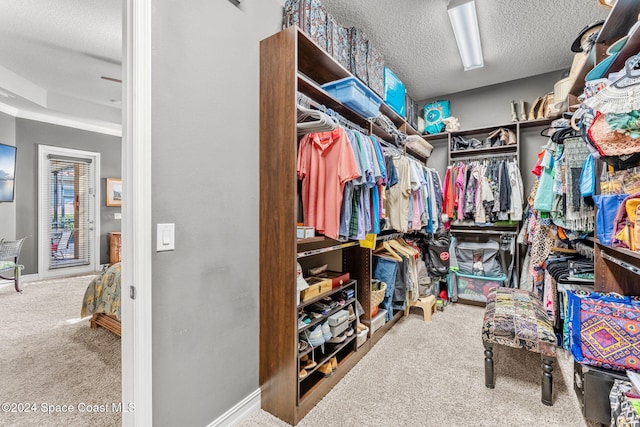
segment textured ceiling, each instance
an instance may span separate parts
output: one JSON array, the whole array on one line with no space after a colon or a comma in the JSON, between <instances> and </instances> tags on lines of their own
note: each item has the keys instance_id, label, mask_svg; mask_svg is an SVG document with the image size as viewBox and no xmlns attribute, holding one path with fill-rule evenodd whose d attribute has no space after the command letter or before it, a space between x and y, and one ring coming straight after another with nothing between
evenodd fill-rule
<instances>
[{"instance_id":1,"label":"textured ceiling","mask_svg":"<svg viewBox=\"0 0 640 427\"><path fill-rule=\"evenodd\" d=\"M410 95L418 101L461 91L569 68L573 57L570 47L572 42L585 25L607 16L609 10L598 5L596 0L476 0L476 4L485 64L483 68L464 72L447 12L448 0L320 0L330 14L344 26L361 28L384 56L386 65L393 70L405 84Z\"/></svg>"},{"instance_id":2,"label":"textured ceiling","mask_svg":"<svg viewBox=\"0 0 640 427\"><path fill-rule=\"evenodd\" d=\"M99 79L103 75L117 78L121 77L122 27L122 0L0 0L0 64L5 78L0 80L0 91L11 94L15 98L0 97L0 102L12 104L18 108L29 108L31 99L18 89L29 85L45 91L49 109L65 109L73 99L79 100L84 110L91 110L92 105L96 106L94 116L105 111L105 107L121 108L121 84ZM14 73L22 78L20 84L7 81L7 73Z\"/></svg>"},{"instance_id":3,"label":"textured ceiling","mask_svg":"<svg viewBox=\"0 0 640 427\"><path fill-rule=\"evenodd\" d=\"M570 44L584 25L607 16L608 10L598 6L596 0L476 0L485 62L484 68L464 73L446 11L448 0L320 0L331 14L345 26L355 26L363 29L385 57L386 63L405 83L410 94L416 101L525 77L569 68L572 58ZM122 18L122 0L0 0L0 102L21 109L46 110L49 114L59 112L120 123L121 84L102 80L100 76L121 77ZM46 99L46 108L26 95L34 93L41 99ZM22 78L18 83L11 79L12 73ZM26 93L18 93L16 86L24 89Z\"/></svg>"}]
</instances>

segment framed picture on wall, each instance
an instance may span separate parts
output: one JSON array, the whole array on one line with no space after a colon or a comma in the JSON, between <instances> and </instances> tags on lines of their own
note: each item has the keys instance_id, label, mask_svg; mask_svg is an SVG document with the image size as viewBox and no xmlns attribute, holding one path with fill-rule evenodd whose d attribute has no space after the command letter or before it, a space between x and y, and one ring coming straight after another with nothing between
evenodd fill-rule
<instances>
[{"instance_id":1,"label":"framed picture on wall","mask_svg":"<svg viewBox=\"0 0 640 427\"><path fill-rule=\"evenodd\" d=\"M16 147L4 144L0 144L0 202L14 202L14 183L16 159Z\"/></svg>"},{"instance_id":2,"label":"framed picture on wall","mask_svg":"<svg viewBox=\"0 0 640 427\"><path fill-rule=\"evenodd\" d=\"M113 178L107 178L106 183L106 206L122 206L122 183L121 179Z\"/></svg>"}]
</instances>

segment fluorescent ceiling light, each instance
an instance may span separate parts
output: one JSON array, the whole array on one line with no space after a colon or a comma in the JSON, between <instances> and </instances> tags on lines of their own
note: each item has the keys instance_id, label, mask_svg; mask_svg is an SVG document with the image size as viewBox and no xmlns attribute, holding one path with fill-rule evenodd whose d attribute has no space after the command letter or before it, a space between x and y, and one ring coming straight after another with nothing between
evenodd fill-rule
<instances>
[{"instance_id":1,"label":"fluorescent ceiling light","mask_svg":"<svg viewBox=\"0 0 640 427\"><path fill-rule=\"evenodd\" d=\"M484 65L475 4L475 0L465 1L461 1L451 0L447 8L449 16L465 71L483 67Z\"/></svg>"}]
</instances>

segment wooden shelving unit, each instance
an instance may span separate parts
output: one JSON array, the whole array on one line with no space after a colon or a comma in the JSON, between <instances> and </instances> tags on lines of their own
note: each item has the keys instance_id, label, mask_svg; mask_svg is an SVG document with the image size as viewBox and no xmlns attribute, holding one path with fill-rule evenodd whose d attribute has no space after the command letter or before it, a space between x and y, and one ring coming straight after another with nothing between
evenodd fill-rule
<instances>
[{"instance_id":1,"label":"wooden shelving unit","mask_svg":"<svg viewBox=\"0 0 640 427\"><path fill-rule=\"evenodd\" d=\"M296 240L297 206L296 195L298 186L296 174L297 154L296 109L297 93L302 93L315 102L333 110L368 133L392 143L391 135L325 92L320 85L352 75L296 27L290 27L262 41L260 45L260 243L260 379L262 408L292 425L297 424L304 416L346 373L399 318L399 313L361 346L357 347L356 333L315 360L319 366L330 357L337 356L339 368L327 379L316 369L310 370L304 379L299 378L300 365L299 358L306 353L298 351L299 333L310 329L313 325L298 328L298 310L317 299L298 305L296 291L296 263L311 263L318 257L342 258L342 272L348 272L355 283L346 285L355 287L357 299L364 311L359 320L368 325L371 320L371 250L360 247L358 241L341 242L321 236ZM383 104L381 109L403 133L419 135L405 120ZM426 159L408 149L407 153L426 163ZM349 299L344 305L355 305L356 299Z\"/></svg>"}]
</instances>

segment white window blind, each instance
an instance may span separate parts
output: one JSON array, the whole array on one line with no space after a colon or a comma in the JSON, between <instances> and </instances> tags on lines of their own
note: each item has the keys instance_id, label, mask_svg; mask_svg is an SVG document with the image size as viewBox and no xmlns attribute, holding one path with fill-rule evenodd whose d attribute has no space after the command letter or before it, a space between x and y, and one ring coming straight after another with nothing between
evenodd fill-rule
<instances>
[{"instance_id":1,"label":"white window blind","mask_svg":"<svg viewBox=\"0 0 640 427\"><path fill-rule=\"evenodd\" d=\"M91 161L82 159L52 155L48 155L48 170L43 185L50 190L47 204L49 237L51 244L50 269L54 269L89 264L92 251L92 240L90 236L91 223L90 206L90 172Z\"/></svg>"}]
</instances>

